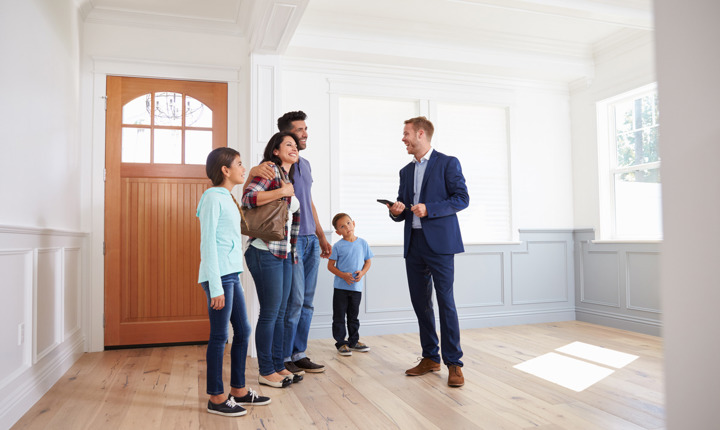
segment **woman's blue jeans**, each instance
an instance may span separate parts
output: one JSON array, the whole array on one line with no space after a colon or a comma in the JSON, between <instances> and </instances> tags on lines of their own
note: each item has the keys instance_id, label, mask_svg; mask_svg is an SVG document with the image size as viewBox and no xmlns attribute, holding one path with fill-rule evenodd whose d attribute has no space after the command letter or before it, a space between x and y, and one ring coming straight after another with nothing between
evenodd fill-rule
<instances>
[{"instance_id":1,"label":"woman's blue jeans","mask_svg":"<svg viewBox=\"0 0 720 430\"><path fill-rule=\"evenodd\" d=\"M245 254L246 264L252 275L255 284L260 307L259 316L255 331L255 339L258 357L259 374L265 376L285 369L284 363L283 344L285 314L292 280L292 258L288 255L287 259L275 257L270 251L257 249L253 246L249 246Z\"/></svg>"},{"instance_id":2,"label":"woman's blue jeans","mask_svg":"<svg viewBox=\"0 0 720 430\"><path fill-rule=\"evenodd\" d=\"M219 310L212 309L210 305L211 301L208 282L201 283L207 297L208 311L210 323L210 335L206 354L207 372L207 395L217 395L224 394L224 388L222 378L222 370L225 346L228 339L228 323L232 324L234 334L231 349L231 374L230 385L234 388L245 388L245 374L246 360L249 338L251 330L247 314L244 294L239 279L238 272L221 276L225 299L225 306Z\"/></svg>"}]
</instances>

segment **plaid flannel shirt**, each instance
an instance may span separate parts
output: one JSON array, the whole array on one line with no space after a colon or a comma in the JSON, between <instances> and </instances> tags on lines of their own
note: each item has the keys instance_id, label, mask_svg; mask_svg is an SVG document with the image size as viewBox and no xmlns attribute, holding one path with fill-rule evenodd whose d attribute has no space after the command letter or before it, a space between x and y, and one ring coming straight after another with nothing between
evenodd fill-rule
<instances>
[{"instance_id":1,"label":"plaid flannel shirt","mask_svg":"<svg viewBox=\"0 0 720 430\"><path fill-rule=\"evenodd\" d=\"M287 174L278 165L273 165L275 172L275 177L270 181L261 177L253 177L247 184L243 192L242 201L243 208L252 208L257 207L257 194L262 191L270 191L281 187L281 182L283 178L287 179ZM278 241L263 241L273 255L279 258L287 259L287 246L288 230L286 225L285 230L285 239ZM300 210L292 214L292 219L290 237L291 253L293 257L293 263L297 264L297 257L296 246L300 222ZM285 198L289 210L290 206L291 196ZM256 239L251 237L250 240Z\"/></svg>"}]
</instances>

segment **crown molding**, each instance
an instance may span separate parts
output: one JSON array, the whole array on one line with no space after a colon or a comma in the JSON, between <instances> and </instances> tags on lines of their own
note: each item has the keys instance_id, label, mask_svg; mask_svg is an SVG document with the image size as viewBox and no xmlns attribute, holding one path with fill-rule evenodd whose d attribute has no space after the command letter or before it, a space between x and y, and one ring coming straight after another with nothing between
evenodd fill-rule
<instances>
[{"instance_id":1,"label":"crown molding","mask_svg":"<svg viewBox=\"0 0 720 430\"><path fill-rule=\"evenodd\" d=\"M117 25L177 31L196 32L238 36L244 36L244 32L238 20L241 8L237 12L232 18L223 19L203 18L188 16L149 12L144 12L115 8L91 6L93 2L89 1L90 9L85 18L86 23Z\"/></svg>"},{"instance_id":2,"label":"crown molding","mask_svg":"<svg viewBox=\"0 0 720 430\"><path fill-rule=\"evenodd\" d=\"M547 15L571 19L608 24L637 29L650 30L654 29L654 20L651 0L445 0L452 2L504 9L529 13Z\"/></svg>"},{"instance_id":3,"label":"crown molding","mask_svg":"<svg viewBox=\"0 0 720 430\"><path fill-rule=\"evenodd\" d=\"M654 31L630 29L623 29L607 37L593 45L593 52L596 62L600 63L631 51L645 47L646 49L654 50Z\"/></svg>"},{"instance_id":4,"label":"crown molding","mask_svg":"<svg viewBox=\"0 0 720 430\"><path fill-rule=\"evenodd\" d=\"M583 77L591 76L594 72L594 63L590 51L583 55L566 55L539 53L530 51L490 48L484 46L448 45L411 40L403 40L375 37L370 38L336 37L330 38L325 35L312 34L306 32L295 34L291 46L294 56L345 61L365 61L370 63L467 72L473 74L503 75L547 81L562 81L566 82Z\"/></svg>"}]
</instances>

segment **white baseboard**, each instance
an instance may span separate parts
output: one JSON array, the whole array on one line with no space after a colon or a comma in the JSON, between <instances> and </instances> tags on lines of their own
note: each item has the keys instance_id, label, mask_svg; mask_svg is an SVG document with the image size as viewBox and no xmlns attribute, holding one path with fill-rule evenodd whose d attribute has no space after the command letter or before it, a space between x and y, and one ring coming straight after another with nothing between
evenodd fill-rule
<instances>
[{"instance_id":1,"label":"white baseboard","mask_svg":"<svg viewBox=\"0 0 720 430\"><path fill-rule=\"evenodd\" d=\"M0 394L0 429L9 429L61 378L84 353L85 338L78 331L71 337L45 356L37 363L16 377Z\"/></svg>"},{"instance_id":2,"label":"white baseboard","mask_svg":"<svg viewBox=\"0 0 720 430\"><path fill-rule=\"evenodd\" d=\"M609 312L601 311L579 307L576 307L576 319L579 321L602 325L620 329L632 331L657 336L661 336L662 324L660 320L651 319L631 316Z\"/></svg>"}]
</instances>

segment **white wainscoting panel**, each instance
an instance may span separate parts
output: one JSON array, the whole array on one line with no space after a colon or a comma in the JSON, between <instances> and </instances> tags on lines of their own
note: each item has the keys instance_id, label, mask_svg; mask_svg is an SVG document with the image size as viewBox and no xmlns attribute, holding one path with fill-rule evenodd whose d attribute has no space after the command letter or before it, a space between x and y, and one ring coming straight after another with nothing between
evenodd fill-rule
<instances>
[{"instance_id":1,"label":"white wainscoting panel","mask_svg":"<svg viewBox=\"0 0 720 430\"><path fill-rule=\"evenodd\" d=\"M59 344L60 340L59 334L61 327L61 312L60 303L62 287L62 250L58 248L52 249L38 249L37 254L37 279L35 291L35 335L34 362L40 360Z\"/></svg>"},{"instance_id":2,"label":"white wainscoting panel","mask_svg":"<svg viewBox=\"0 0 720 430\"><path fill-rule=\"evenodd\" d=\"M63 340L67 339L74 333L80 329L81 321L80 316L82 315L81 308L81 288L82 284L81 259L81 248L65 248L63 258L64 262L63 271L64 275L63 284L63 292L62 303L64 304L63 315Z\"/></svg>"},{"instance_id":3,"label":"white wainscoting panel","mask_svg":"<svg viewBox=\"0 0 720 430\"><path fill-rule=\"evenodd\" d=\"M580 302L613 307L620 307L620 278L619 257L617 251L612 250L606 251L596 251L588 250L589 244L585 242L581 243L582 257L580 261L580 268L582 275L580 281Z\"/></svg>"},{"instance_id":4,"label":"white wainscoting panel","mask_svg":"<svg viewBox=\"0 0 720 430\"><path fill-rule=\"evenodd\" d=\"M81 258L88 243L88 235L84 233L11 226L0 226L0 271L6 284L0 302L0 345L2 349L0 356L0 428L10 428L75 362L85 350L82 301L84 273L91 272Z\"/></svg>"},{"instance_id":5,"label":"white wainscoting panel","mask_svg":"<svg viewBox=\"0 0 720 430\"><path fill-rule=\"evenodd\" d=\"M528 241L526 252L512 252L512 305L539 303L568 302L568 244L564 241Z\"/></svg>"},{"instance_id":6,"label":"white wainscoting panel","mask_svg":"<svg viewBox=\"0 0 720 430\"><path fill-rule=\"evenodd\" d=\"M466 244L466 252L456 255L454 292L461 328L469 328L542 322L571 320L575 319L575 281L573 275L574 259L572 230L535 230L520 232L521 243ZM361 323L360 336L396 333L418 332L417 321L410 301L402 246L375 246L371 245L374 255L371 268L367 275L359 316ZM311 338L330 338L332 318L332 276L326 268L327 261L322 259L315 298L315 312L311 327Z\"/></svg>"},{"instance_id":7,"label":"white wainscoting panel","mask_svg":"<svg viewBox=\"0 0 720 430\"><path fill-rule=\"evenodd\" d=\"M407 283L407 278L404 261L402 254L402 248L398 247L398 253L384 255L380 254L375 256L372 260L371 268L366 275L364 296L365 302L364 310L367 313L408 312L412 311Z\"/></svg>"},{"instance_id":8,"label":"white wainscoting panel","mask_svg":"<svg viewBox=\"0 0 720 430\"><path fill-rule=\"evenodd\" d=\"M661 328L659 270L660 242L628 242L594 241L594 230L576 230L574 237L577 254L576 275L578 291L576 305L576 318L582 321L655 335L660 335Z\"/></svg>"},{"instance_id":9,"label":"white wainscoting panel","mask_svg":"<svg viewBox=\"0 0 720 430\"><path fill-rule=\"evenodd\" d=\"M455 281L454 288L456 307L459 309L486 306L502 306L504 302L504 252L479 252L467 251L455 257Z\"/></svg>"},{"instance_id":10,"label":"white wainscoting panel","mask_svg":"<svg viewBox=\"0 0 720 430\"><path fill-rule=\"evenodd\" d=\"M0 388L6 387L21 373L30 366L30 350L31 340L30 331L32 327L30 300L33 283L33 250L0 250L0 271L3 275L5 286L3 290L3 299L0 303L0 341L3 351L0 355Z\"/></svg>"},{"instance_id":11,"label":"white wainscoting panel","mask_svg":"<svg viewBox=\"0 0 720 430\"><path fill-rule=\"evenodd\" d=\"M626 305L628 309L657 313L660 313L660 306L658 290L660 283L658 270L660 254L659 252L640 252L626 251L626 258L627 275L626 282Z\"/></svg>"}]
</instances>

